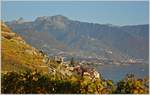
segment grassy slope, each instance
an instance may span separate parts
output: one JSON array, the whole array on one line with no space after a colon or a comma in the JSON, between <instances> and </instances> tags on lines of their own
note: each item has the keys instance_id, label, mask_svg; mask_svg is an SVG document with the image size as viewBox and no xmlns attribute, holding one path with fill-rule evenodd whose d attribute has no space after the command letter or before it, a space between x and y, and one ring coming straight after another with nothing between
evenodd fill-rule
<instances>
[{"instance_id":1,"label":"grassy slope","mask_svg":"<svg viewBox=\"0 0 150 95\"><path fill-rule=\"evenodd\" d=\"M1 31L2 35L1 40L1 44L2 64L1 63L2 67L2 72L5 71L21 71L28 70L28 69L32 70L36 69L40 71L48 72L48 68L46 67L39 67L42 66L46 66L46 64L42 61L44 58L44 57L40 55L37 51L38 50L33 50L33 48L27 44L25 43L20 42L23 41L20 37L16 35L16 36L10 39L6 38L3 34L5 33L5 34L9 33L13 33L3 22L1 25L2 30L1 28ZM34 55L30 53L25 51L25 50L34 51L38 53L35 55ZM18 40L19 37L20 39Z\"/></svg>"}]
</instances>

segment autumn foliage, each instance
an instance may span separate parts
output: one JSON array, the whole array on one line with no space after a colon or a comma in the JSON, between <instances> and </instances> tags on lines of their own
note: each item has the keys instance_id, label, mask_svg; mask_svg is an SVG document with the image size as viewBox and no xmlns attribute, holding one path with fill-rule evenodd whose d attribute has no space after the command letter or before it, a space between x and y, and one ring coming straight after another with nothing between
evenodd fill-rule
<instances>
[{"instance_id":1,"label":"autumn foliage","mask_svg":"<svg viewBox=\"0 0 150 95\"><path fill-rule=\"evenodd\" d=\"M12 72L2 73L2 81L1 92L4 93L9 93L18 94L16 93L23 94L27 93L29 94L44 93L42 94L49 93L70 93L70 94L74 93L78 94L79 93L84 94L88 93L97 94L106 94L119 93L126 94L124 93L144 94L149 93L148 90L149 86L148 83L148 79L137 79L134 77L128 76L128 74L125 78L125 79L119 81L116 86L111 80L98 79L91 81L88 77L84 76L85 77L76 78L74 77L63 80L61 80L54 78L50 75L45 75L36 71L29 71L22 73Z\"/></svg>"}]
</instances>

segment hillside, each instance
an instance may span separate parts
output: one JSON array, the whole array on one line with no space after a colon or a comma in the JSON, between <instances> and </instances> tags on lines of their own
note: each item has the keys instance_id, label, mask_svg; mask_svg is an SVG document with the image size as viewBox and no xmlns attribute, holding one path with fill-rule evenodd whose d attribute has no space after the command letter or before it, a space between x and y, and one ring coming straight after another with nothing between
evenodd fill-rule
<instances>
[{"instance_id":1,"label":"hillside","mask_svg":"<svg viewBox=\"0 0 150 95\"><path fill-rule=\"evenodd\" d=\"M117 60L125 60L131 58L148 60L148 36L149 26L147 25L140 25L120 26L116 26L109 24L100 24L84 22L76 21L70 19L61 15L57 15L55 16L48 16L38 17L33 21L28 21L28 22L21 20L23 21L17 20L12 21L5 23L8 25L12 28L12 30L19 34L21 36L30 44L41 50L45 51L49 56L58 55L62 54L61 55L69 57L71 54L71 56L75 56L77 58L87 58L91 56L95 58L99 57L100 58L105 58ZM112 51L112 54L107 53Z\"/></svg>"},{"instance_id":2,"label":"hillside","mask_svg":"<svg viewBox=\"0 0 150 95\"><path fill-rule=\"evenodd\" d=\"M44 56L42 56L38 50L34 48L29 45L19 36L15 33L11 31L9 27L8 27L2 22L1 21L1 26L2 30L1 33L2 35L1 40L2 44L1 46L2 64L0 65L2 65L1 69L2 67L2 72L9 71L17 71L17 72L29 70L33 70L38 69L38 71L47 72L48 72L48 67L47 69L45 62L44 64L44 60L46 60ZM44 67L46 68L43 68Z\"/></svg>"}]
</instances>

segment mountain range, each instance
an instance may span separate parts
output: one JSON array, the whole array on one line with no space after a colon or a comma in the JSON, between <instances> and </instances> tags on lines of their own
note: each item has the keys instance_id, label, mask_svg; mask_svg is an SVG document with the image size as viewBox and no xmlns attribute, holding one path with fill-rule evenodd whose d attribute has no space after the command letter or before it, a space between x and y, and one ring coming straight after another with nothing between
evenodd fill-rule
<instances>
[{"instance_id":1,"label":"mountain range","mask_svg":"<svg viewBox=\"0 0 150 95\"><path fill-rule=\"evenodd\" d=\"M50 56L61 55L61 56L65 56L68 58L74 56L72 57L79 58L105 58L117 60L124 60L132 58L137 59L143 59L147 61L148 61L149 41L149 26L148 24L140 25L135 25L117 26L110 24L103 24L93 23L83 22L72 20L64 16L60 15L57 15L53 16L46 16L38 17L33 21L27 21L22 18L15 20L7 22L6 23L9 27L23 38L29 44L46 53Z\"/></svg>"}]
</instances>

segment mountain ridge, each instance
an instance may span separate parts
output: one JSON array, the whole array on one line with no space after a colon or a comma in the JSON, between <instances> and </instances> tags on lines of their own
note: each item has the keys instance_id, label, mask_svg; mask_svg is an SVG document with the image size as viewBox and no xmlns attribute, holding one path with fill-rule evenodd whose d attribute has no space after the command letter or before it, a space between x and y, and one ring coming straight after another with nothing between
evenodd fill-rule
<instances>
[{"instance_id":1,"label":"mountain ridge","mask_svg":"<svg viewBox=\"0 0 150 95\"><path fill-rule=\"evenodd\" d=\"M120 60L120 59L133 58L137 58L148 59L148 52L147 54L148 48L148 31L149 27L148 24L140 25L119 26L108 24L100 24L83 22L72 20L64 16L60 15L55 15L57 16L46 16L42 17L43 21L37 20L42 18L37 18L36 20L29 22L27 22L20 24L9 22L5 23L7 24L15 31L23 37L30 44L38 48L40 47L40 49L44 47L41 46L46 46L48 47L43 50L49 54L51 50L51 46L52 48L67 52L75 51L78 54L75 56L82 56L80 55L91 56L89 55L93 53L93 55L97 56L101 56L108 57L105 51L108 51L113 50L113 55L109 58L113 59L112 57L114 56ZM35 36L34 38L34 35L42 35L40 34L44 35L39 37ZM50 53L55 55L59 53L54 51L54 53ZM58 44L59 46L61 48L58 48ZM52 40L50 43L50 39ZM85 53L89 53L88 55ZM40 42L42 41L43 43Z\"/></svg>"},{"instance_id":2,"label":"mountain ridge","mask_svg":"<svg viewBox=\"0 0 150 95\"><path fill-rule=\"evenodd\" d=\"M45 19L55 18L59 17L63 19L70 20L77 22L87 23L92 24L105 25L107 25L115 27L115 26L118 27L132 26L145 25L150 25L145 23L146 24L136 24L122 25L117 25L110 23L104 23L92 22L84 21L80 21L76 19L70 19L69 17L59 14L56 15L48 16L38 16L33 20L29 20L25 19L22 17L19 18L14 20L6 21L7 22L17 21L20 20L26 22L32 22L36 21L40 19L41 19L45 20L43 19L47 20Z\"/></svg>"}]
</instances>

